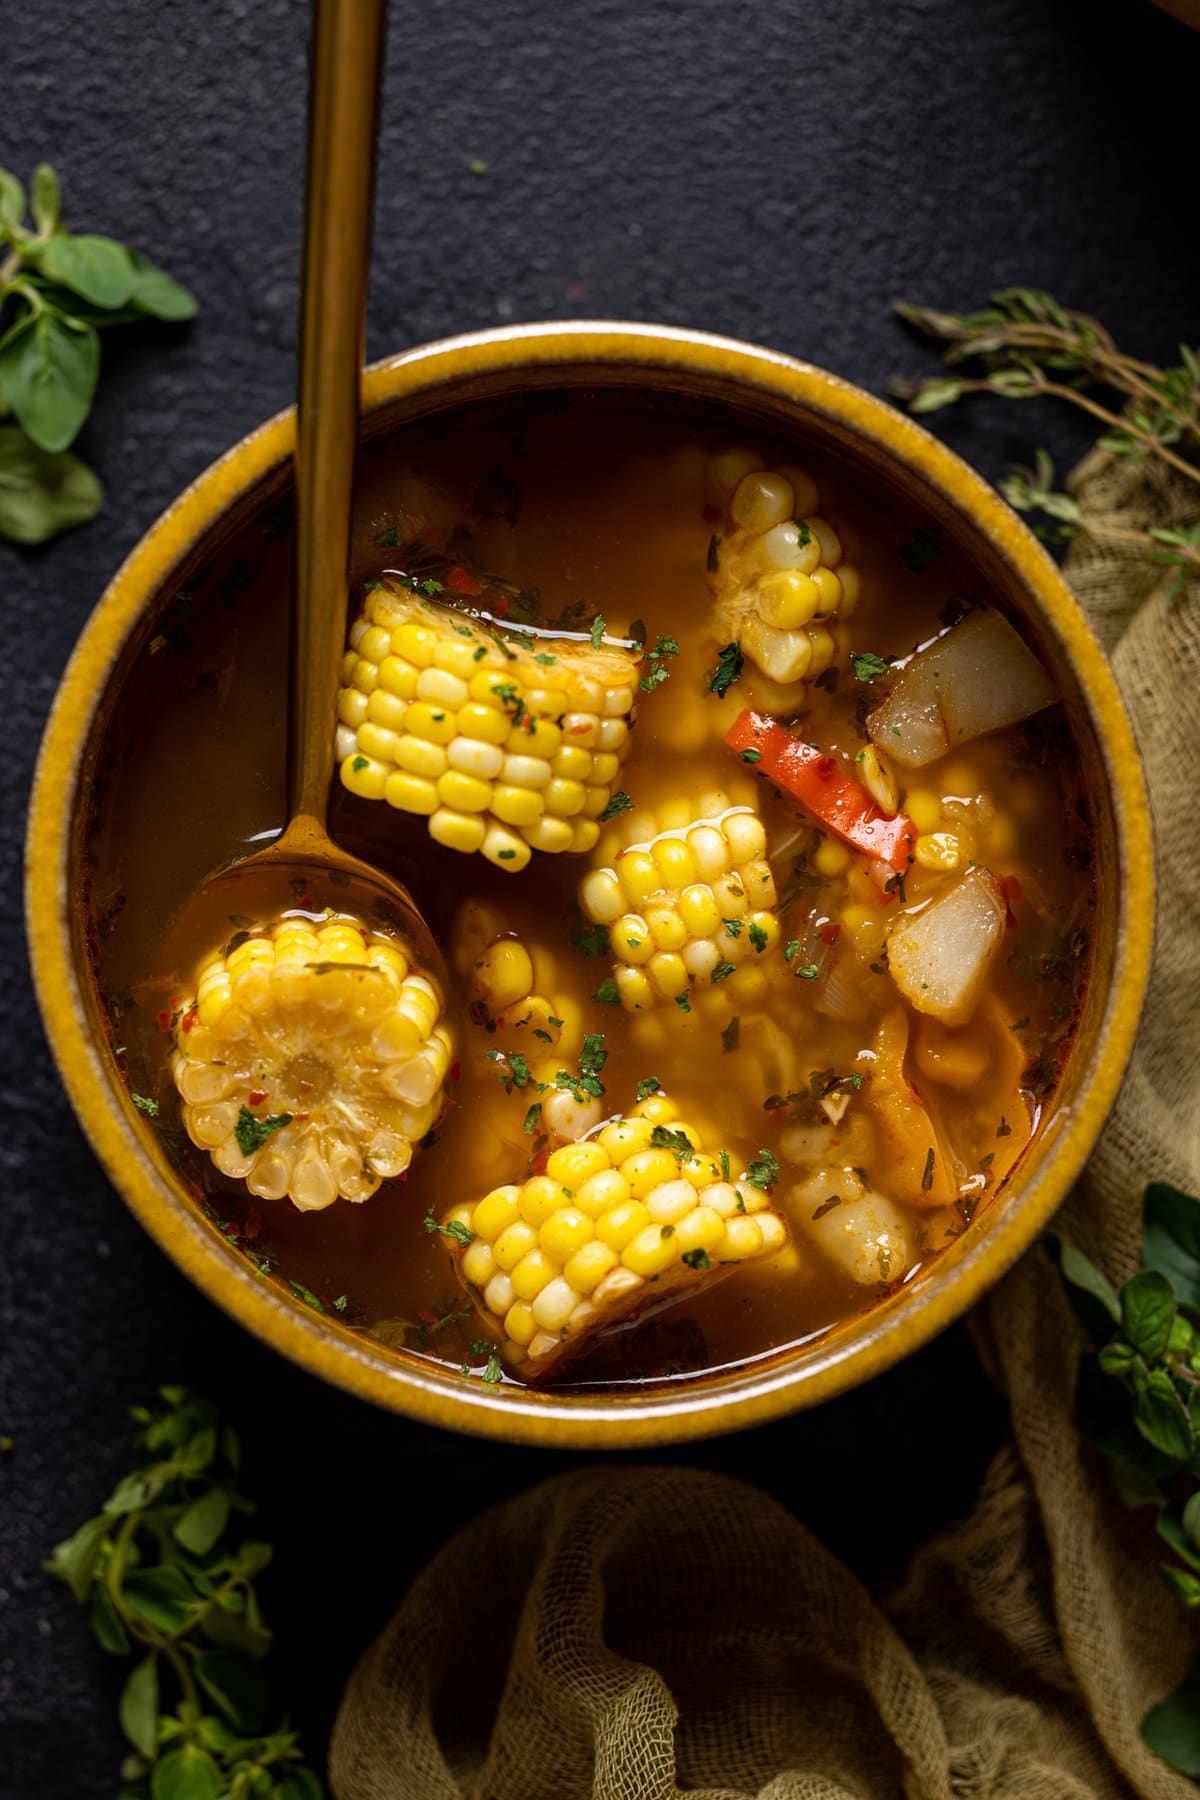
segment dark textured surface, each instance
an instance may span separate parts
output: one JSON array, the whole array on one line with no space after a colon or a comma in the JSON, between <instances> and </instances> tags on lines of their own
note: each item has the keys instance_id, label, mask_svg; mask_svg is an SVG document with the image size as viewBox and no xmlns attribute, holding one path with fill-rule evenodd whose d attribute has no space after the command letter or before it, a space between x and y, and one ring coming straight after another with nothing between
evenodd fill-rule
<instances>
[{"instance_id":1,"label":"dark textured surface","mask_svg":"<svg viewBox=\"0 0 1200 1800\"><path fill-rule=\"evenodd\" d=\"M103 9L44 0L4 9L0 161L25 174L43 156L60 166L72 223L125 236L193 286L203 309L192 330L107 348L101 398L81 444L110 490L101 518L42 553L0 552L6 671L0 823L8 930L0 942L3 1019L3 1349L0 1559L0 1794L107 1797L115 1789L117 1672L37 1565L45 1549L90 1511L124 1463L124 1408L168 1378L204 1384L253 1437L249 1477L281 1554L270 1597L280 1634L276 1688L320 1744L350 1660L443 1535L483 1504L567 1465L569 1459L465 1441L370 1412L285 1365L227 1323L149 1244L99 1172L64 1103L37 1025L18 930L21 825L32 761L56 680L90 606L121 558L179 488L236 438L291 397L306 21L297 0L115 0ZM887 317L893 294L965 306L999 283L1028 281L1098 311L1141 355L1160 356L1196 327L1190 184L1200 41L1136 1L1079 8L1072 0L777 0L773 7L722 7L715 0L435 2L393 11L370 332L372 354L495 320L608 314L709 326L806 356L875 389L921 359ZM862 1392L808 1417L682 1453L768 1485L870 1576L891 1571L924 1530L965 1507L1002 1422L961 1330ZM1038 436L1068 458L1080 441L1065 421L997 408L946 421L947 436L991 474Z\"/></svg>"}]
</instances>

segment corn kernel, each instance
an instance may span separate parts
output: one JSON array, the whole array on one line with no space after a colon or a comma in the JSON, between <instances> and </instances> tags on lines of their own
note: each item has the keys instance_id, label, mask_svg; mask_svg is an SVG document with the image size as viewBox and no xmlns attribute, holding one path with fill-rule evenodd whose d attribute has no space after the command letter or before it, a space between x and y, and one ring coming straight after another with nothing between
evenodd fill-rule
<instances>
[{"instance_id":1,"label":"corn kernel","mask_svg":"<svg viewBox=\"0 0 1200 1800\"><path fill-rule=\"evenodd\" d=\"M504 1329L506 1337L522 1347L528 1346L536 1334L538 1327L528 1302L516 1300L504 1317Z\"/></svg>"},{"instance_id":2,"label":"corn kernel","mask_svg":"<svg viewBox=\"0 0 1200 1800\"><path fill-rule=\"evenodd\" d=\"M613 1122L600 1132L597 1141L615 1163L630 1155L649 1146L653 1128L653 1122L640 1113Z\"/></svg>"},{"instance_id":3,"label":"corn kernel","mask_svg":"<svg viewBox=\"0 0 1200 1800\"><path fill-rule=\"evenodd\" d=\"M575 1189L577 1206L590 1218L594 1219L631 1198L629 1187L620 1171L612 1168L604 1168L590 1175Z\"/></svg>"},{"instance_id":4,"label":"corn kernel","mask_svg":"<svg viewBox=\"0 0 1200 1800\"><path fill-rule=\"evenodd\" d=\"M808 526L819 547L822 562L827 570L834 570L842 559L842 548L841 541L835 529L827 520L819 516L813 515L808 518Z\"/></svg>"},{"instance_id":5,"label":"corn kernel","mask_svg":"<svg viewBox=\"0 0 1200 1800\"><path fill-rule=\"evenodd\" d=\"M477 1239L466 1247L461 1262L462 1275L466 1281L478 1287L485 1287L496 1271L494 1255L491 1245L481 1240Z\"/></svg>"},{"instance_id":6,"label":"corn kernel","mask_svg":"<svg viewBox=\"0 0 1200 1800\"><path fill-rule=\"evenodd\" d=\"M456 637L452 639L439 639L434 652L436 667L447 672L460 679L466 685L479 667L475 652L482 646L475 642L473 633L471 638Z\"/></svg>"},{"instance_id":7,"label":"corn kernel","mask_svg":"<svg viewBox=\"0 0 1200 1800\"><path fill-rule=\"evenodd\" d=\"M747 474L764 468L764 459L754 451L739 447L713 453L708 459L705 482L705 497L720 505L727 505L741 481Z\"/></svg>"},{"instance_id":8,"label":"corn kernel","mask_svg":"<svg viewBox=\"0 0 1200 1800\"><path fill-rule=\"evenodd\" d=\"M434 667L422 669L417 682L417 698L439 709L446 708L455 712L467 702L469 695L468 685L458 677L441 668Z\"/></svg>"},{"instance_id":9,"label":"corn kernel","mask_svg":"<svg viewBox=\"0 0 1200 1800\"><path fill-rule=\"evenodd\" d=\"M841 598L838 610L839 620L845 621L855 612L861 598L862 580L859 570L850 564L842 564L838 572L841 588Z\"/></svg>"},{"instance_id":10,"label":"corn kernel","mask_svg":"<svg viewBox=\"0 0 1200 1800\"><path fill-rule=\"evenodd\" d=\"M564 1266L563 1277L578 1294L589 1295L599 1283L619 1263L618 1255L612 1247L597 1238L593 1238L579 1249Z\"/></svg>"},{"instance_id":11,"label":"corn kernel","mask_svg":"<svg viewBox=\"0 0 1200 1800\"><path fill-rule=\"evenodd\" d=\"M623 1265L645 1279L658 1275L675 1260L677 1256L673 1228L653 1225L645 1229L622 1249L621 1258Z\"/></svg>"},{"instance_id":12,"label":"corn kernel","mask_svg":"<svg viewBox=\"0 0 1200 1800\"><path fill-rule=\"evenodd\" d=\"M463 773L487 780L493 780L502 769L504 759L501 747L459 735L449 744L445 754L450 767Z\"/></svg>"},{"instance_id":13,"label":"corn kernel","mask_svg":"<svg viewBox=\"0 0 1200 1800\"><path fill-rule=\"evenodd\" d=\"M942 819L942 804L940 798L929 789L915 788L908 791L905 798L905 810L918 834L932 834L938 830Z\"/></svg>"},{"instance_id":14,"label":"corn kernel","mask_svg":"<svg viewBox=\"0 0 1200 1800\"><path fill-rule=\"evenodd\" d=\"M602 1214L595 1222L595 1237L618 1253L649 1224L649 1215L645 1206L639 1200L631 1199Z\"/></svg>"},{"instance_id":15,"label":"corn kernel","mask_svg":"<svg viewBox=\"0 0 1200 1800\"><path fill-rule=\"evenodd\" d=\"M498 1268L510 1273L523 1258L537 1246L537 1231L523 1219L517 1219L503 1230L492 1247Z\"/></svg>"},{"instance_id":16,"label":"corn kernel","mask_svg":"<svg viewBox=\"0 0 1200 1800\"><path fill-rule=\"evenodd\" d=\"M676 952L661 951L652 957L647 967L647 974L656 994L663 999L673 999L687 989L690 979L688 969L682 957Z\"/></svg>"},{"instance_id":17,"label":"corn kernel","mask_svg":"<svg viewBox=\"0 0 1200 1800\"><path fill-rule=\"evenodd\" d=\"M960 856L959 840L955 834L946 832L931 834L923 834L917 837L914 847L914 857L919 867L932 872L951 872L959 866Z\"/></svg>"},{"instance_id":18,"label":"corn kernel","mask_svg":"<svg viewBox=\"0 0 1200 1800\"><path fill-rule=\"evenodd\" d=\"M722 1260L737 1261L753 1256L761 1252L763 1244L762 1230L758 1220L748 1214L736 1215L724 1221L725 1237L720 1247Z\"/></svg>"},{"instance_id":19,"label":"corn kernel","mask_svg":"<svg viewBox=\"0 0 1200 1800\"><path fill-rule=\"evenodd\" d=\"M484 1303L490 1312L500 1317L505 1316L514 1302L515 1297L510 1277L504 1272L497 1270L491 1277L483 1289L483 1297Z\"/></svg>"},{"instance_id":20,"label":"corn kernel","mask_svg":"<svg viewBox=\"0 0 1200 1800\"><path fill-rule=\"evenodd\" d=\"M391 645L394 652L419 669L424 669L432 666L438 640L436 632L429 628L412 622L401 624L391 635Z\"/></svg>"},{"instance_id":21,"label":"corn kernel","mask_svg":"<svg viewBox=\"0 0 1200 1800\"><path fill-rule=\"evenodd\" d=\"M807 625L821 608L822 596L814 577L795 567L779 570L763 579L755 591L756 606L761 617L770 626L778 630L795 631Z\"/></svg>"},{"instance_id":22,"label":"corn kernel","mask_svg":"<svg viewBox=\"0 0 1200 1800\"><path fill-rule=\"evenodd\" d=\"M353 688L344 688L339 692L338 703L338 716L341 722L355 730L369 715L369 704L375 695L368 696Z\"/></svg>"},{"instance_id":23,"label":"corn kernel","mask_svg":"<svg viewBox=\"0 0 1200 1800\"><path fill-rule=\"evenodd\" d=\"M850 866L853 860L852 851L829 837L823 837L813 853L812 862L817 873L828 878L835 878L845 872Z\"/></svg>"},{"instance_id":24,"label":"corn kernel","mask_svg":"<svg viewBox=\"0 0 1200 1800\"><path fill-rule=\"evenodd\" d=\"M547 1161L546 1175L561 1185L577 1191L590 1177L612 1171L608 1152L597 1142L588 1141L565 1145L552 1152Z\"/></svg>"},{"instance_id":25,"label":"corn kernel","mask_svg":"<svg viewBox=\"0 0 1200 1800\"><path fill-rule=\"evenodd\" d=\"M721 1215L702 1198L701 1203L680 1219L677 1225L677 1250L681 1255L698 1250L713 1251L723 1242L725 1235L725 1223Z\"/></svg>"},{"instance_id":26,"label":"corn kernel","mask_svg":"<svg viewBox=\"0 0 1200 1800\"><path fill-rule=\"evenodd\" d=\"M383 796L390 805L399 810L420 815L432 815L438 810L439 798L434 782L407 772L397 771L388 775L383 790Z\"/></svg>"},{"instance_id":27,"label":"corn kernel","mask_svg":"<svg viewBox=\"0 0 1200 1800\"><path fill-rule=\"evenodd\" d=\"M615 970L614 978L622 1008L630 1012L646 1012L653 1006L655 1001L654 991L643 969L622 965Z\"/></svg>"},{"instance_id":28,"label":"corn kernel","mask_svg":"<svg viewBox=\"0 0 1200 1800\"><path fill-rule=\"evenodd\" d=\"M409 704L406 720L406 728L409 733L444 747L457 735L457 724L454 714L442 708L430 706L427 702L415 700Z\"/></svg>"},{"instance_id":29,"label":"corn kernel","mask_svg":"<svg viewBox=\"0 0 1200 1800\"><path fill-rule=\"evenodd\" d=\"M593 820L584 817L573 820L570 848L574 854L581 855L589 853L595 846L599 838L599 825Z\"/></svg>"},{"instance_id":30,"label":"corn kernel","mask_svg":"<svg viewBox=\"0 0 1200 1800\"><path fill-rule=\"evenodd\" d=\"M558 817L571 818L582 811L586 798L585 788L580 781L553 776L545 786L544 797L547 811Z\"/></svg>"},{"instance_id":31,"label":"corn kernel","mask_svg":"<svg viewBox=\"0 0 1200 1800\"><path fill-rule=\"evenodd\" d=\"M622 1163L621 1172L628 1184L634 1199L641 1200L656 1187L672 1180L678 1171L674 1156L666 1149L650 1148L635 1153Z\"/></svg>"},{"instance_id":32,"label":"corn kernel","mask_svg":"<svg viewBox=\"0 0 1200 1800\"><path fill-rule=\"evenodd\" d=\"M590 872L584 879L580 889L580 903L587 917L597 923L611 924L623 912L625 904L620 885L614 873L609 868Z\"/></svg>"},{"instance_id":33,"label":"corn kernel","mask_svg":"<svg viewBox=\"0 0 1200 1800\"><path fill-rule=\"evenodd\" d=\"M474 1207L470 1221L470 1228L476 1235L492 1244L510 1224L519 1217L520 1186L513 1184L507 1184L492 1190Z\"/></svg>"},{"instance_id":34,"label":"corn kernel","mask_svg":"<svg viewBox=\"0 0 1200 1800\"><path fill-rule=\"evenodd\" d=\"M647 908L643 916L656 948L661 951L675 951L681 949L688 940L687 928L677 910L670 905L660 904Z\"/></svg>"},{"instance_id":35,"label":"corn kernel","mask_svg":"<svg viewBox=\"0 0 1200 1800\"><path fill-rule=\"evenodd\" d=\"M516 873L526 867L531 859L530 847L523 839L498 822L492 822L488 826L481 848L483 856L505 872Z\"/></svg>"},{"instance_id":36,"label":"corn kernel","mask_svg":"<svg viewBox=\"0 0 1200 1800\"><path fill-rule=\"evenodd\" d=\"M610 947L622 963L639 966L648 962L654 953L655 946L645 919L634 913L626 913L610 927Z\"/></svg>"},{"instance_id":37,"label":"corn kernel","mask_svg":"<svg viewBox=\"0 0 1200 1800\"><path fill-rule=\"evenodd\" d=\"M559 1276L545 1285L532 1303L532 1310L535 1321L544 1331L557 1332L562 1330L578 1303L579 1295L563 1277Z\"/></svg>"},{"instance_id":38,"label":"corn kernel","mask_svg":"<svg viewBox=\"0 0 1200 1800\"><path fill-rule=\"evenodd\" d=\"M628 901L635 905L653 894L661 888L661 879L652 857L644 851L631 850L624 853L618 858L615 872Z\"/></svg>"},{"instance_id":39,"label":"corn kernel","mask_svg":"<svg viewBox=\"0 0 1200 1800\"><path fill-rule=\"evenodd\" d=\"M533 1248L510 1271L513 1290L519 1299L532 1302L547 1284L557 1276L556 1267L540 1248Z\"/></svg>"},{"instance_id":40,"label":"corn kernel","mask_svg":"<svg viewBox=\"0 0 1200 1800\"><path fill-rule=\"evenodd\" d=\"M429 816L428 830L431 836L446 847L465 853L471 853L481 848L486 835L486 828L483 820L476 814L466 814L441 806Z\"/></svg>"},{"instance_id":41,"label":"corn kernel","mask_svg":"<svg viewBox=\"0 0 1200 1800\"><path fill-rule=\"evenodd\" d=\"M449 770L438 779L438 791L442 804L463 813L477 814L488 809L492 796L492 788L489 782L457 770Z\"/></svg>"},{"instance_id":42,"label":"corn kernel","mask_svg":"<svg viewBox=\"0 0 1200 1800\"><path fill-rule=\"evenodd\" d=\"M524 828L534 825L544 812L544 801L541 793L531 788L499 783L493 789L491 808L496 817L511 825Z\"/></svg>"},{"instance_id":43,"label":"corn kernel","mask_svg":"<svg viewBox=\"0 0 1200 1800\"><path fill-rule=\"evenodd\" d=\"M564 1263L585 1244L593 1239L592 1220L578 1208L562 1207L545 1220L538 1231L541 1248L557 1263Z\"/></svg>"},{"instance_id":44,"label":"corn kernel","mask_svg":"<svg viewBox=\"0 0 1200 1800\"><path fill-rule=\"evenodd\" d=\"M520 827L524 838L532 848L555 854L561 853L572 848L573 829L569 821L544 815L531 825Z\"/></svg>"},{"instance_id":45,"label":"corn kernel","mask_svg":"<svg viewBox=\"0 0 1200 1800\"><path fill-rule=\"evenodd\" d=\"M758 535L781 523L793 514L794 495L789 481L777 474L767 471L748 472L738 484L729 503L733 522L752 535Z\"/></svg>"},{"instance_id":46,"label":"corn kernel","mask_svg":"<svg viewBox=\"0 0 1200 1800\"><path fill-rule=\"evenodd\" d=\"M656 1224L675 1224L696 1206L696 1192L688 1181L677 1177L656 1187L645 1196L645 1203L651 1219Z\"/></svg>"},{"instance_id":47,"label":"corn kernel","mask_svg":"<svg viewBox=\"0 0 1200 1800\"><path fill-rule=\"evenodd\" d=\"M360 753L346 757L341 766L341 779L348 790L364 798L373 800L383 798L388 774L387 766Z\"/></svg>"},{"instance_id":48,"label":"corn kernel","mask_svg":"<svg viewBox=\"0 0 1200 1800\"><path fill-rule=\"evenodd\" d=\"M474 700L459 708L457 721L460 732L466 737L499 747L505 744L509 736L510 722L505 714L490 706Z\"/></svg>"}]
</instances>

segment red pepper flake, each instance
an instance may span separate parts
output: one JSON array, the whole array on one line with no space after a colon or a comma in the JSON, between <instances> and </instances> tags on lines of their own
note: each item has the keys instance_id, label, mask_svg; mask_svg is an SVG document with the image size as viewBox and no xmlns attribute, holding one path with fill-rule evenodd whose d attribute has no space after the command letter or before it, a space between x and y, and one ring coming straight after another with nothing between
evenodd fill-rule
<instances>
[{"instance_id":1,"label":"red pepper flake","mask_svg":"<svg viewBox=\"0 0 1200 1800\"><path fill-rule=\"evenodd\" d=\"M300 1123L306 1123L310 1118L309 1112L296 1112L293 1116L295 1122Z\"/></svg>"},{"instance_id":2,"label":"red pepper flake","mask_svg":"<svg viewBox=\"0 0 1200 1800\"><path fill-rule=\"evenodd\" d=\"M267 1098L267 1090L262 1090L256 1089L249 1092L247 1097L248 1105L252 1107L256 1107L262 1104Z\"/></svg>"},{"instance_id":3,"label":"red pepper flake","mask_svg":"<svg viewBox=\"0 0 1200 1800\"><path fill-rule=\"evenodd\" d=\"M450 1079L456 1082L461 1079L462 1071L461 1060L455 1060L452 1064L450 1070Z\"/></svg>"},{"instance_id":4,"label":"red pepper flake","mask_svg":"<svg viewBox=\"0 0 1200 1800\"><path fill-rule=\"evenodd\" d=\"M163 1009L157 1015L157 1027L160 1032L164 1034L169 1032L172 1013L170 1009Z\"/></svg>"},{"instance_id":5,"label":"red pepper flake","mask_svg":"<svg viewBox=\"0 0 1200 1800\"><path fill-rule=\"evenodd\" d=\"M304 894L299 897L297 904L300 908L313 908L314 904L312 896L308 894Z\"/></svg>"},{"instance_id":6,"label":"red pepper flake","mask_svg":"<svg viewBox=\"0 0 1200 1800\"><path fill-rule=\"evenodd\" d=\"M839 922L830 921L819 928L818 934L824 943L832 946L838 942L841 932L841 927Z\"/></svg>"},{"instance_id":7,"label":"red pepper flake","mask_svg":"<svg viewBox=\"0 0 1200 1800\"><path fill-rule=\"evenodd\" d=\"M198 1007L193 1004L183 1016L180 1022L180 1029L186 1033L190 1033L198 1017Z\"/></svg>"},{"instance_id":8,"label":"red pepper flake","mask_svg":"<svg viewBox=\"0 0 1200 1800\"><path fill-rule=\"evenodd\" d=\"M494 616L498 618L502 618L506 617L509 611L510 603L508 596L501 595L494 601L492 609Z\"/></svg>"},{"instance_id":9,"label":"red pepper flake","mask_svg":"<svg viewBox=\"0 0 1200 1800\"><path fill-rule=\"evenodd\" d=\"M435 1313L429 1308L423 1307L418 1309L417 1314L418 1319L423 1323L427 1325L437 1325L437 1319Z\"/></svg>"},{"instance_id":10,"label":"red pepper flake","mask_svg":"<svg viewBox=\"0 0 1200 1800\"><path fill-rule=\"evenodd\" d=\"M1017 923L1015 907L1026 899L1020 882L1016 876L1009 875L1000 879L999 886L1005 902L1008 928L1014 928Z\"/></svg>"},{"instance_id":11,"label":"red pepper flake","mask_svg":"<svg viewBox=\"0 0 1200 1800\"><path fill-rule=\"evenodd\" d=\"M586 722L569 729L568 735L585 735L594 728L591 722Z\"/></svg>"},{"instance_id":12,"label":"red pepper flake","mask_svg":"<svg viewBox=\"0 0 1200 1800\"><path fill-rule=\"evenodd\" d=\"M481 585L468 569L460 565L456 565L449 570L446 579L446 585L449 590L458 594L472 596L478 595L482 590Z\"/></svg>"}]
</instances>

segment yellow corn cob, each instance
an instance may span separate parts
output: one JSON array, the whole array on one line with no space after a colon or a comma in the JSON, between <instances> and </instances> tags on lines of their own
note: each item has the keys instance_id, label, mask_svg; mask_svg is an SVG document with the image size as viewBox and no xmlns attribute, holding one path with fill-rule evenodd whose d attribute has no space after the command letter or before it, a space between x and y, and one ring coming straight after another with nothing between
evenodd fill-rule
<instances>
[{"instance_id":1,"label":"yellow corn cob","mask_svg":"<svg viewBox=\"0 0 1200 1800\"><path fill-rule=\"evenodd\" d=\"M607 639L597 648L577 635L517 636L402 589L378 589L366 596L360 617L351 628L338 705L337 751L342 781L351 792L424 817L436 842L466 853L479 852L502 869L516 873L528 864L532 850L585 852L593 847L629 741L639 664L629 647Z\"/></svg>"},{"instance_id":2,"label":"yellow corn cob","mask_svg":"<svg viewBox=\"0 0 1200 1800\"><path fill-rule=\"evenodd\" d=\"M780 942L775 883L765 855L766 833L752 806L733 806L656 833L653 815L638 814L639 839L620 850L609 866L591 870L580 882L579 905L589 921L607 927L617 993L625 1010L642 1013L663 1000L676 1000L695 983L708 986L729 980L730 991L751 999L763 983L758 966Z\"/></svg>"},{"instance_id":3,"label":"yellow corn cob","mask_svg":"<svg viewBox=\"0 0 1200 1800\"><path fill-rule=\"evenodd\" d=\"M715 600L714 628L721 640L734 640L770 681L786 688L820 676L849 641L843 625L858 604L861 583L857 570L844 562L841 542L835 528L818 514L817 487L805 472L789 466L768 470L751 451L725 451L709 459L708 498L725 509L725 525L710 553L710 588Z\"/></svg>"},{"instance_id":4,"label":"yellow corn cob","mask_svg":"<svg viewBox=\"0 0 1200 1800\"><path fill-rule=\"evenodd\" d=\"M227 1177L244 1180L250 1192L265 1200L288 1196L300 1210L323 1209L339 1197L363 1202L387 1179L401 1175L442 1110L452 1048L438 983L411 963L397 944L344 915L317 926L304 916L286 915L209 958L199 971L195 1000L185 1008L171 1067L189 1137Z\"/></svg>"},{"instance_id":5,"label":"yellow corn cob","mask_svg":"<svg viewBox=\"0 0 1200 1800\"><path fill-rule=\"evenodd\" d=\"M547 1376L613 1326L686 1290L709 1285L736 1264L777 1252L787 1243L787 1227L766 1197L728 1157L705 1154L697 1130L678 1121L676 1107L658 1094L589 1137L552 1151L543 1174L495 1188L477 1203L457 1206L442 1220L442 1230L456 1247L457 1270L487 1322L501 1334L504 1357L525 1379Z\"/></svg>"}]
</instances>

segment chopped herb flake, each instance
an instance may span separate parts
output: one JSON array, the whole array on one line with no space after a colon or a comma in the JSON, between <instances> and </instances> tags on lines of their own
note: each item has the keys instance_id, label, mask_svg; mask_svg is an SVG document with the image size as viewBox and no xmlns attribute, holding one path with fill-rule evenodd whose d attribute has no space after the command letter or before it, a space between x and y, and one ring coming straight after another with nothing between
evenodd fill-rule
<instances>
[{"instance_id":1,"label":"chopped herb flake","mask_svg":"<svg viewBox=\"0 0 1200 1800\"><path fill-rule=\"evenodd\" d=\"M292 1123L293 1114L282 1113L259 1120L243 1103L235 1124L235 1137L243 1155L249 1156L261 1148L270 1135Z\"/></svg>"},{"instance_id":2,"label":"chopped herb flake","mask_svg":"<svg viewBox=\"0 0 1200 1800\"><path fill-rule=\"evenodd\" d=\"M710 674L709 690L722 698L739 679L743 671L744 661L743 654L737 642L731 642L719 651L717 668Z\"/></svg>"}]
</instances>

